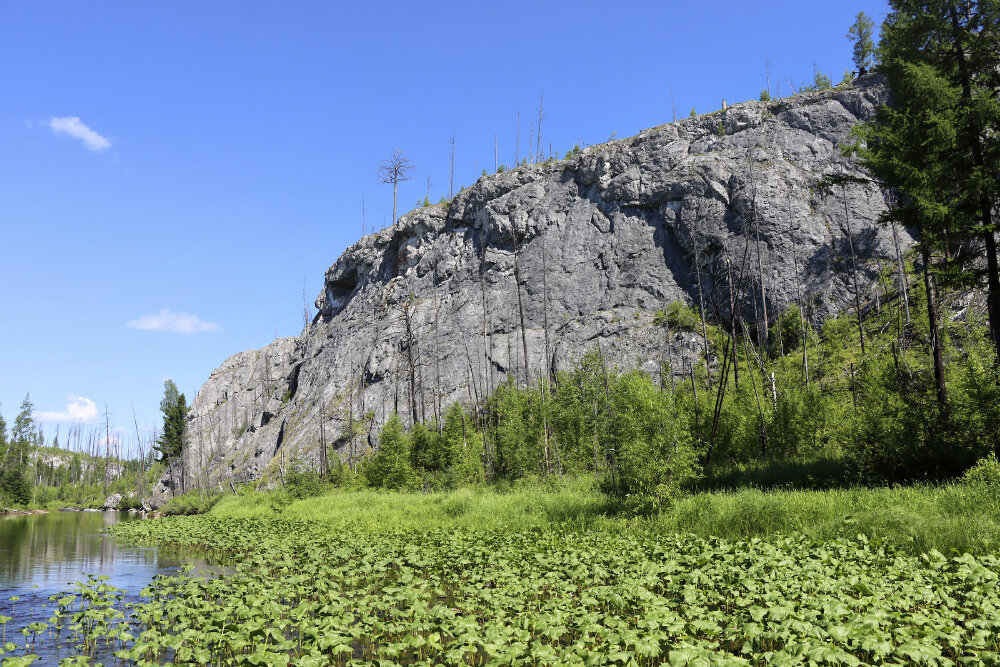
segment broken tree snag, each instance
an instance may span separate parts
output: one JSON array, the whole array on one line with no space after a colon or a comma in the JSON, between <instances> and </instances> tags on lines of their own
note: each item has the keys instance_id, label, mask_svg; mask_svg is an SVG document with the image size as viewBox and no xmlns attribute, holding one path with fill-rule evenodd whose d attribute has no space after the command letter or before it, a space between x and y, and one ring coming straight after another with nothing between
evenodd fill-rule
<instances>
[{"instance_id":1,"label":"broken tree snag","mask_svg":"<svg viewBox=\"0 0 1000 667\"><path fill-rule=\"evenodd\" d=\"M514 265L517 299L519 316L524 358L524 364L525 387L529 387L531 383L530 376L528 349L526 335L526 328L524 311L521 290L521 281L518 256L519 251L518 242L515 238L514 253Z\"/></svg>"}]
</instances>

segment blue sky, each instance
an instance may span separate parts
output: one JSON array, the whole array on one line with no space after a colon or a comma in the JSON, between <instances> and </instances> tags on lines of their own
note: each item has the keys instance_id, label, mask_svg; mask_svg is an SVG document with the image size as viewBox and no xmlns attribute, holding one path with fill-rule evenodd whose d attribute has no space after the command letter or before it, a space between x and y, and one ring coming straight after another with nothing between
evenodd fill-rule
<instances>
[{"instance_id":1,"label":"blue sky","mask_svg":"<svg viewBox=\"0 0 1000 667\"><path fill-rule=\"evenodd\" d=\"M0 410L9 423L28 391L51 439L58 421L97 422L106 405L114 425L131 428L133 406L140 426L157 426L163 378L172 377L189 398L227 356L301 331L304 290L311 308L326 269L362 232L362 199L368 228L391 222L392 188L375 181L376 164L398 147L416 164L412 180L400 186L400 210L407 211L428 191L433 202L448 193L450 137L455 134L455 191L494 167L494 135L502 162L514 162L517 112L520 116L522 158L544 93L543 145L563 154L580 139L587 144L627 136L678 117L757 97L767 82L765 60L770 62L772 95L812 81L814 66L837 81L851 64L847 30L859 10L882 22L886 2L608 2L377 3L202 1L92 3L0 0L0 313Z\"/></svg>"}]
</instances>

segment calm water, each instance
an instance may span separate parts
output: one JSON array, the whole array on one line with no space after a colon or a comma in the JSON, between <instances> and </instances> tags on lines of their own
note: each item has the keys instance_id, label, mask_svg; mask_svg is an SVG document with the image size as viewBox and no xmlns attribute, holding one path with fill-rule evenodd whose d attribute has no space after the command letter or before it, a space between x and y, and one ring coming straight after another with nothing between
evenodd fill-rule
<instances>
[{"instance_id":1,"label":"calm water","mask_svg":"<svg viewBox=\"0 0 1000 667\"><path fill-rule=\"evenodd\" d=\"M110 579L107 583L127 591L129 598L137 598L141 590L158 574L176 574L185 563L194 562L199 569L213 569L209 563L152 547L140 547L124 545L101 533L102 529L120 521L141 520L138 515L115 512L53 512L39 515L0 515L0 615L13 616L5 631L6 639L21 643L20 628L34 621L47 621L53 610L48 596L70 589L73 582L85 580L88 574L108 575ZM48 643L38 664L48 664L71 654L67 649L59 649ZM21 598L14 603L9 599L14 596Z\"/></svg>"}]
</instances>

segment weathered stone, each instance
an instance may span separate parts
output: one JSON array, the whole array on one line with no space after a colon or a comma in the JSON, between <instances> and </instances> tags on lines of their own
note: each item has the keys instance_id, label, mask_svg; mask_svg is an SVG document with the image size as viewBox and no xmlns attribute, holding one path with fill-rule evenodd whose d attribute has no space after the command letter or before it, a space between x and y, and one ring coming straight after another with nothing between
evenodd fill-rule
<instances>
[{"instance_id":1,"label":"weathered stone","mask_svg":"<svg viewBox=\"0 0 1000 667\"><path fill-rule=\"evenodd\" d=\"M652 324L655 311L676 300L697 304L697 270L701 278L707 312L724 320L730 317L729 271L738 285L737 306L753 321L765 305L771 320L795 301L798 282L809 317L815 324L853 302L842 192L823 195L815 188L821 176L838 173L864 176L840 150L852 126L870 117L887 96L879 79L869 75L851 86L769 102L746 102L721 111L647 130L634 137L591 147L571 159L520 167L480 179L446 206L423 207L401 217L398 224L357 241L329 269L316 303L319 313L300 337L277 340L262 349L235 354L213 373L192 403L189 419L190 446L157 487L154 505L173 492L195 487L228 487L230 480L275 479L296 460L315 466L321 435L347 457L351 452L339 438L349 414L366 416L374 432L396 408L408 422L411 416L408 343L412 338L418 417L428 419L455 400L472 404L509 374L536 377L547 368L566 368L596 345L613 364L659 374L664 344L662 330ZM851 186L845 191L864 299L874 288L878 267L895 257L890 232L875 225L886 204L883 193L874 187ZM701 344L692 332L676 332L671 343L675 359L694 359ZM375 444L370 435L357 449Z\"/></svg>"}]
</instances>

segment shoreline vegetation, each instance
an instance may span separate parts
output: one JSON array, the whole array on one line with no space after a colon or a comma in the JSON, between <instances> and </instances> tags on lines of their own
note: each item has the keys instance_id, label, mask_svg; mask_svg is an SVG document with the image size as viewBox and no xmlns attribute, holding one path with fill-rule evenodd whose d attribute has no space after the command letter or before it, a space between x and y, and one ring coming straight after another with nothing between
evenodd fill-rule
<instances>
[{"instance_id":1,"label":"shoreline vegetation","mask_svg":"<svg viewBox=\"0 0 1000 667\"><path fill-rule=\"evenodd\" d=\"M424 493L377 490L335 490L295 500L286 489L224 497L206 514L117 524L108 532L126 541L204 551L235 568L231 576L207 579L194 573L158 578L143 592L144 601L124 607L95 580L85 592L100 609L118 609L131 623L128 642L98 624L81 630L117 647L117 657L146 665L172 661L223 664L325 665L378 664L993 664L999 657L1000 622L991 611L1000 602L995 545L1000 532L995 462L990 460L956 483L873 489L708 491L680 497L671 509L646 517L621 512L621 503L601 492L595 478L569 478L557 484L530 481L504 490L483 487ZM74 596L54 600L69 617L86 611Z\"/></svg>"},{"instance_id":2,"label":"shoreline vegetation","mask_svg":"<svg viewBox=\"0 0 1000 667\"><path fill-rule=\"evenodd\" d=\"M742 488L691 493L680 496L669 509L649 515L636 515L626 502L602 494L598 480L590 476L555 480L524 480L505 489L483 486L425 493L368 489L330 489L320 495L296 498L297 489L247 490L237 495L203 497L207 515L217 519L256 520L283 519L315 522L333 529L375 534L390 531L474 530L512 532L530 530L649 534L662 536L683 534L731 540L765 539L796 534L817 541L864 536L866 540L915 556L935 550L953 555L994 553L1000 544L1000 467L989 457L959 480L949 483L886 487L851 487L819 490ZM184 506L199 502L191 497Z\"/></svg>"},{"instance_id":3,"label":"shoreline vegetation","mask_svg":"<svg viewBox=\"0 0 1000 667\"><path fill-rule=\"evenodd\" d=\"M417 411L417 365L409 361L408 409L391 416L376 435L374 414L350 414L332 458L322 435L318 458L283 451L254 484L227 494L194 489L167 502L158 520L117 523L107 533L133 543L190 549L234 567L226 576L157 576L135 601L97 575L52 598L53 617L21 626L24 645L3 644L3 667L31 664L36 646L54 635L67 640L88 660L108 649L122 662L273 665L450 664L587 665L1000 664L1000 321L1000 295L992 204L999 195L995 154L985 163L982 141L994 141L998 121L995 4L973 3L963 17L954 9L932 34L943 43L923 54L929 17L922 5L893 0L876 63L871 57L871 23L860 13L852 29L858 72L874 66L886 75L896 101L856 135L854 150L882 187L902 193L881 222L917 231L916 247L875 268L857 266L846 188L869 183L838 176L817 184L818 194L845 198L844 242L831 250L854 284L854 308L818 325L801 295L775 318L767 315L763 268L749 288L737 296L730 276L730 317L709 321L697 270L699 304L672 303L646 316L664 342L657 374L609 367L598 344L571 370L527 372L476 394L473 405L435 405L430 418ZM12 471L0 480L0 491L27 502L32 407L26 397L7 456ZM162 467L183 454L186 401L168 381L163 402L164 435L156 441ZM54 503L66 473L34 458L34 475L51 482L46 497ZM699 345L700 357L674 365L673 350L678 337ZM741 317L736 300L753 299L755 322ZM928 123L944 138L927 150ZM975 292L987 272L986 306ZM110 455L104 456L102 483L108 488ZM147 482L148 471L135 469L134 483ZM990 257L982 274L979 243Z\"/></svg>"}]
</instances>

